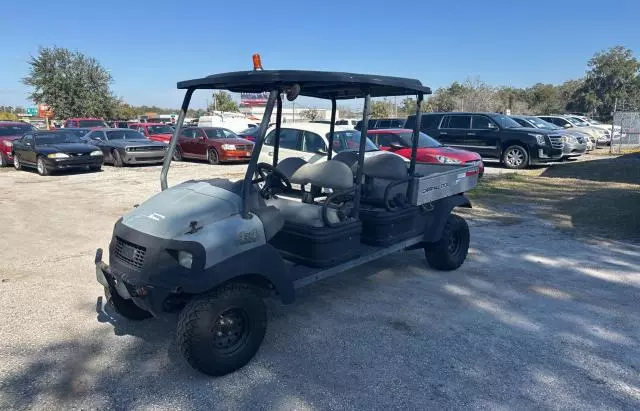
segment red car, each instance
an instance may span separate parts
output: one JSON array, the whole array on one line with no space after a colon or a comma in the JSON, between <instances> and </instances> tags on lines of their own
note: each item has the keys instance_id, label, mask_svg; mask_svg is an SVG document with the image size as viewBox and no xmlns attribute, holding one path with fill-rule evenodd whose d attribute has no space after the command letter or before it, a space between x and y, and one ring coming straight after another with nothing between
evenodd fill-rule
<instances>
[{"instance_id":1,"label":"red car","mask_svg":"<svg viewBox=\"0 0 640 411\"><path fill-rule=\"evenodd\" d=\"M224 128L210 127L199 128L197 127L188 127L181 130L176 151L173 158L178 161L186 158L207 160L211 164L218 164L222 162L249 161L251 156L254 144L253 142L239 137L232 131Z\"/></svg>"},{"instance_id":2,"label":"red car","mask_svg":"<svg viewBox=\"0 0 640 411\"><path fill-rule=\"evenodd\" d=\"M136 130L140 132L145 135L148 139L161 142L168 143L173 135L174 129L166 124L160 123L131 123L128 127Z\"/></svg>"},{"instance_id":3,"label":"red car","mask_svg":"<svg viewBox=\"0 0 640 411\"><path fill-rule=\"evenodd\" d=\"M479 154L464 150L444 146L434 139L420 131L417 153L417 163L424 163L461 164L472 165L477 165L479 168L479 175L482 176L484 172L484 165ZM406 158L411 158L411 142L413 130L409 129L377 129L368 131L368 137L382 150L391 151Z\"/></svg>"},{"instance_id":4,"label":"red car","mask_svg":"<svg viewBox=\"0 0 640 411\"><path fill-rule=\"evenodd\" d=\"M20 138L23 134L37 130L30 124L24 122L4 121L0 121L0 167L5 167L13 163L13 157L12 153L13 147L13 140Z\"/></svg>"},{"instance_id":5,"label":"red car","mask_svg":"<svg viewBox=\"0 0 640 411\"><path fill-rule=\"evenodd\" d=\"M108 127L107 123L103 119L97 118L72 118L66 120L64 124L64 128L104 128Z\"/></svg>"}]
</instances>

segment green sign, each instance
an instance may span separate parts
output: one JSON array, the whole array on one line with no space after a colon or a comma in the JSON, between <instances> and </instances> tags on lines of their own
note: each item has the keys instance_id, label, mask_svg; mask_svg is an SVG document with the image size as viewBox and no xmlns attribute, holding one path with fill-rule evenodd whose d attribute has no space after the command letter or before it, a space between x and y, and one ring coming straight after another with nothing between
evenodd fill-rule
<instances>
[{"instance_id":1,"label":"green sign","mask_svg":"<svg viewBox=\"0 0 640 411\"><path fill-rule=\"evenodd\" d=\"M35 107L29 107L27 108L26 109L26 114L33 116L37 115L37 108Z\"/></svg>"}]
</instances>

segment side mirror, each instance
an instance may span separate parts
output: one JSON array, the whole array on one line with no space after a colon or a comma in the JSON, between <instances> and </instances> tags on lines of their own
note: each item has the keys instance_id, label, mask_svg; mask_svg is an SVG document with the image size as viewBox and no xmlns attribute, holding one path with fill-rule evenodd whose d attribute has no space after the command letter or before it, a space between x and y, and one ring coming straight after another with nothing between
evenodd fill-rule
<instances>
[{"instance_id":1,"label":"side mirror","mask_svg":"<svg viewBox=\"0 0 640 411\"><path fill-rule=\"evenodd\" d=\"M327 154L327 150L323 148L318 148L316 151L317 154Z\"/></svg>"},{"instance_id":2,"label":"side mirror","mask_svg":"<svg viewBox=\"0 0 640 411\"><path fill-rule=\"evenodd\" d=\"M572 128L572 125L568 123L563 126L565 129Z\"/></svg>"},{"instance_id":3,"label":"side mirror","mask_svg":"<svg viewBox=\"0 0 640 411\"><path fill-rule=\"evenodd\" d=\"M403 145L397 142L394 142L390 143L389 147L394 150L399 150L405 148Z\"/></svg>"}]
</instances>

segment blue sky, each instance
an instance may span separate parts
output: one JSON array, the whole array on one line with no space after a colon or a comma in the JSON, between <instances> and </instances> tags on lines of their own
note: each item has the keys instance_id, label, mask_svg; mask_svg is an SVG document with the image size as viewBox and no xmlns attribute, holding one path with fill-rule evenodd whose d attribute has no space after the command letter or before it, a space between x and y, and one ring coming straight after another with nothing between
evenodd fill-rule
<instances>
[{"instance_id":1,"label":"blue sky","mask_svg":"<svg viewBox=\"0 0 640 411\"><path fill-rule=\"evenodd\" d=\"M640 58L640 0L610 0L605 2L570 0L540 0L533 2L516 0L448 1L301 1L208 1L170 2L165 0L92 2L80 1L48 2L32 0L27 7L19 2L8 1L3 4L0 20L3 41L0 50L0 105L28 105L27 90L19 80L28 72L27 61L42 46L59 46L78 50L97 58L114 77L113 91L130 103L178 107L182 96L175 88L175 82L218 72L250 69L252 52L260 52L265 68L334 70L414 77L435 88L476 76L493 85L529 86L537 82L557 83L584 75L587 60L597 51L619 44L631 48ZM204 106L206 93L194 96L193 106Z\"/></svg>"}]
</instances>

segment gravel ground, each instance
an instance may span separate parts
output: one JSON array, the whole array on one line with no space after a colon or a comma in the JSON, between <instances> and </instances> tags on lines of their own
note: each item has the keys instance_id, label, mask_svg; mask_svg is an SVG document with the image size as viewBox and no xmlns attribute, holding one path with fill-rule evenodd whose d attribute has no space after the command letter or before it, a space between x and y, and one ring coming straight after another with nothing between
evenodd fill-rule
<instances>
[{"instance_id":1,"label":"gravel ground","mask_svg":"<svg viewBox=\"0 0 640 411\"><path fill-rule=\"evenodd\" d=\"M501 220L497 210L474 210L464 213L471 226L472 243L469 258L462 268L449 274L427 269L421 251L401 252L300 291L296 304L286 307L275 301L269 301L269 326L261 350L246 368L222 378L209 378L191 369L177 352L174 336L176 316L136 323L127 322L100 304L101 288L94 279L93 256L96 248L107 246L115 219L159 189L159 167L115 169L106 166L103 172L40 177L34 173L0 169L0 336L0 409L443 409L476 408L507 409L640 409L640 247L629 244L581 240L554 230L551 225L532 216L527 207L511 206L505 211L521 213L522 218ZM238 179L244 167L180 163L170 171L170 184L192 178L228 175Z\"/></svg>"}]
</instances>

